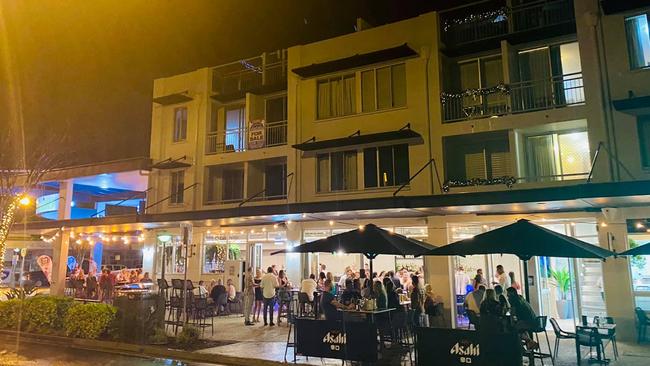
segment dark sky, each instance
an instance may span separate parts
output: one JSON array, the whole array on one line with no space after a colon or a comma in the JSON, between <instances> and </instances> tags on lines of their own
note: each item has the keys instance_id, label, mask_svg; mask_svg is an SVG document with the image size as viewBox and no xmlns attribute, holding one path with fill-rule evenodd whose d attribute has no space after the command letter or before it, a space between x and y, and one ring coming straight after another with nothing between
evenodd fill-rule
<instances>
[{"instance_id":1,"label":"dark sky","mask_svg":"<svg viewBox=\"0 0 650 366\"><path fill-rule=\"evenodd\" d=\"M21 104L28 145L43 143L57 145L62 131L66 131L72 142L65 147L74 152L78 163L109 160L148 155L152 87L153 79L176 74L256 55L264 51L302 44L351 32L359 15L377 24L408 18L431 8L431 2L417 1L351 0L347 1L301 0L24 0L18 1L0 0L0 126L5 126L11 117L8 107ZM19 103L8 97L9 72L20 88Z\"/></svg>"}]
</instances>

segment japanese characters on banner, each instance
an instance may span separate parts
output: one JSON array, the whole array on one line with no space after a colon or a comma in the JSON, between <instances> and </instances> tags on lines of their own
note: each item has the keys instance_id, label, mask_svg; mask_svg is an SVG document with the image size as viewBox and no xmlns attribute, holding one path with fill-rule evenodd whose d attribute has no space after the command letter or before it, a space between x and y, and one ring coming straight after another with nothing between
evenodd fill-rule
<instances>
[{"instance_id":1,"label":"japanese characters on banner","mask_svg":"<svg viewBox=\"0 0 650 366\"><path fill-rule=\"evenodd\" d=\"M248 149L256 149L263 148L265 145L266 136L265 135L266 130L265 129L265 120L252 120L249 125L248 132Z\"/></svg>"}]
</instances>

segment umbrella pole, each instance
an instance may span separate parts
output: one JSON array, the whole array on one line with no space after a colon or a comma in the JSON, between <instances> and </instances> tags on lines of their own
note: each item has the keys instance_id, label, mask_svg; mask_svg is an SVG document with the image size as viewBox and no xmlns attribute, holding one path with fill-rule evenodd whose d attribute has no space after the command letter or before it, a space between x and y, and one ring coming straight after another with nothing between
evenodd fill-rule
<instances>
[{"instance_id":1,"label":"umbrella pole","mask_svg":"<svg viewBox=\"0 0 650 366\"><path fill-rule=\"evenodd\" d=\"M524 283L524 294L526 301L530 301L528 275L528 261L526 260L527 261L523 261L523 270L524 278L522 279Z\"/></svg>"}]
</instances>

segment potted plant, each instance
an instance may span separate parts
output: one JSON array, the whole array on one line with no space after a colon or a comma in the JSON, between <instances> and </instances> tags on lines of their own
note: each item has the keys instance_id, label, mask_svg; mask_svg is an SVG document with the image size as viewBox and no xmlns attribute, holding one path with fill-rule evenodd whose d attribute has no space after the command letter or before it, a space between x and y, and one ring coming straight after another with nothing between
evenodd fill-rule
<instances>
[{"instance_id":1,"label":"potted plant","mask_svg":"<svg viewBox=\"0 0 650 366\"><path fill-rule=\"evenodd\" d=\"M571 301L568 300L568 296L571 286L571 278L570 274L568 270L563 268L558 270L549 269L550 276L555 283L560 293L560 299L556 300L557 311L560 319L568 319L573 318L573 310Z\"/></svg>"}]
</instances>

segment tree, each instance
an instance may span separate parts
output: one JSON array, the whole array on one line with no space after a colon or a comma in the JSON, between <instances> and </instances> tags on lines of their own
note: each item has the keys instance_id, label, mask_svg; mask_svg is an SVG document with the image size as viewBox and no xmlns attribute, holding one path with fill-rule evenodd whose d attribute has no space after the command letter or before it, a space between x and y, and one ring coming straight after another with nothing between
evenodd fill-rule
<instances>
[{"instance_id":1,"label":"tree","mask_svg":"<svg viewBox=\"0 0 650 366\"><path fill-rule=\"evenodd\" d=\"M30 199L30 193L34 191L43 180L47 173L55 169L63 167L65 162L63 149L54 149L53 146L68 147L65 141L68 134L63 132L60 136L53 136L41 139L39 143L32 146L26 146L22 134L14 134L11 129L5 129L0 136L0 271L2 271L6 249L6 243L19 211L21 204L27 204Z\"/></svg>"},{"instance_id":2,"label":"tree","mask_svg":"<svg viewBox=\"0 0 650 366\"><path fill-rule=\"evenodd\" d=\"M636 268L637 270L642 271L645 269L646 261L646 257L641 255L636 255L631 257L631 263L632 267ZM631 249L636 247L640 245L633 239L631 238L628 238L628 242L630 250Z\"/></svg>"}]
</instances>

